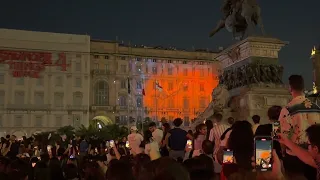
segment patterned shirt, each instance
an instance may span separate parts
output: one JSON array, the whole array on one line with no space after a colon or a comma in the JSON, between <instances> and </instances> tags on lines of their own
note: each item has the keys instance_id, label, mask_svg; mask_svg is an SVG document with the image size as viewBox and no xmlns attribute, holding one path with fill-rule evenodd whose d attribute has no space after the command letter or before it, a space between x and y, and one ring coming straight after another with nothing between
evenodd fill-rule
<instances>
[{"instance_id":1,"label":"patterned shirt","mask_svg":"<svg viewBox=\"0 0 320 180\"><path fill-rule=\"evenodd\" d=\"M279 117L280 127L282 133L287 134L288 138L293 142L299 145L307 143L307 139L305 131L310 125L316 124L320 123L320 107L313 103L308 99L304 97L306 96L298 96L294 98L287 104L287 106L282 109ZM289 152L287 151L290 154Z\"/></svg>"},{"instance_id":2,"label":"patterned shirt","mask_svg":"<svg viewBox=\"0 0 320 180\"><path fill-rule=\"evenodd\" d=\"M214 126L210 131L209 140L215 143L215 148L214 153L215 155L218 150L219 150L220 146L220 142L221 142L220 138L223 133L229 128L229 126L224 124L218 124Z\"/></svg>"}]
</instances>

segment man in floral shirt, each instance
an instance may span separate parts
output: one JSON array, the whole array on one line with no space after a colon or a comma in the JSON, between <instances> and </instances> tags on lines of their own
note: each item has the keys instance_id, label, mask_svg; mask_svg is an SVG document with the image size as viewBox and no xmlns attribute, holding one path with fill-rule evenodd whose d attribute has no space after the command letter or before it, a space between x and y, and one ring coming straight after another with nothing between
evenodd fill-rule
<instances>
[{"instance_id":1,"label":"man in floral shirt","mask_svg":"<svg viewBox=\"0 0 320 180\"><path fill-rule=\"evenodd\" d=\"M288 139L285 134L280 134L279 137L279 142L284 145L288 148L304 163L309 165L317 170L317 176L312 179L320 180L320 126L318 123L317 125L313 125L306 129L307 139L308 137L307 143L308 141L308 151L303 148L302 148Z\"/></svg>"},{"instance_id":2,"label":"man in floral shirt","mask_svg":"<svg viewBox=\"0 0 320 180\"><path fill-rule=\"evenodd\" d=\"M306 135L305 130L311 125L320 123L320 108L315 104L305 97L304 92L304 81L302 76L298 75L291 75L289 78L290 92L293 98L287 105L287 106L282 109L279 117L281 132L286 135L288 139L289 139L296 144L302 147L307 148L307 144L308 139ZM303 164L299 160L294 153L292 153L288 148L286 151L286 157L284 161L284 165L287 171L298 172L302 170L305 174L305 172ZM287 164L290 167L286 167ZM308 174L313 174L309 172Z\"/></svg>"}]
</instances>

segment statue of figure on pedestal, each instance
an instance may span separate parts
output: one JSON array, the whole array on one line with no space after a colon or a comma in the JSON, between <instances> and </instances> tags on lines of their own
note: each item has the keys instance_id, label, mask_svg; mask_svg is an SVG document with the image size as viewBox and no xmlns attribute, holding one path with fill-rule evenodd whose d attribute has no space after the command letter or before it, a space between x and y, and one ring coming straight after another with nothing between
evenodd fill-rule
<instances>
[{"instance_id":1,"label":"statue of figure on pedestal","mask_svg":"<svg viewBox=\"0 0 320 180\"><path fill-rule=\"evenodd\" d=\"M210 34L210 37L214 36L215 34L221 30L221 29L226 28L228 31L233 33L233 38L239 40L244 38L244 37L246 33L248 37L250 34L251 36L254 31L256 25L259 25L261 29L262 34L264 34L264 30L261 16L260 15L261 11L260 8L257 3L256 0L224 0L223 3L221 10L223 14L223 18L219 21L215 29L214 28ZM240 34L239 38L236 34Z\"/></svg>"}]
</instances>

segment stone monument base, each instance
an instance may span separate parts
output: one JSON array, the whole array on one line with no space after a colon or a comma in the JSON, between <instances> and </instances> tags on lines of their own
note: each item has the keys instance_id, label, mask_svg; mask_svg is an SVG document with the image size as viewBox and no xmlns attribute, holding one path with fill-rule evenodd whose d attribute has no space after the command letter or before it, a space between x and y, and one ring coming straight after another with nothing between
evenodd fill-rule
<instances>
[{"instance_id":1,"label":"stone monument base","mask_svg":"<svg viewBox=\"0 0 320 180\"><path fill-rule=\"evenodd\" d=\"M272 106L277 105L283 107L291 100L291 96L287 88L279 85L277 86L273 85L258 85L249 87L244 87L236 89L230 91L232 97L230 101L231 115L233 117L237 120L247 120L252 124L252 115L259 115L261 118L260 123L263 124L269 123L269 119L267 115L268 109Z\"/></svg>"}]
</instances>

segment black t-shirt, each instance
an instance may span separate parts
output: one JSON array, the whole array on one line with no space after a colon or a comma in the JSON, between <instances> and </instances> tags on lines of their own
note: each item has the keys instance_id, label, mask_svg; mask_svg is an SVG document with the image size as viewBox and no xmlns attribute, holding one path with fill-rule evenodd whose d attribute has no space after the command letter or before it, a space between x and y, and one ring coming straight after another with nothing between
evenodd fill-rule
<instances>
[{"instance_id":1,"label":"black t-shirt","mask_svg":"<svg viewBox=\"0 0 320 180\"><path fill-rule=\"evenodd\" d=\"M185 130L178 128L174 128L169 131L170 135L169 140L169 146L172 150L179 151L185 150L185 148L187 140L187 132Z\"/></svg>"}]
</instances>

